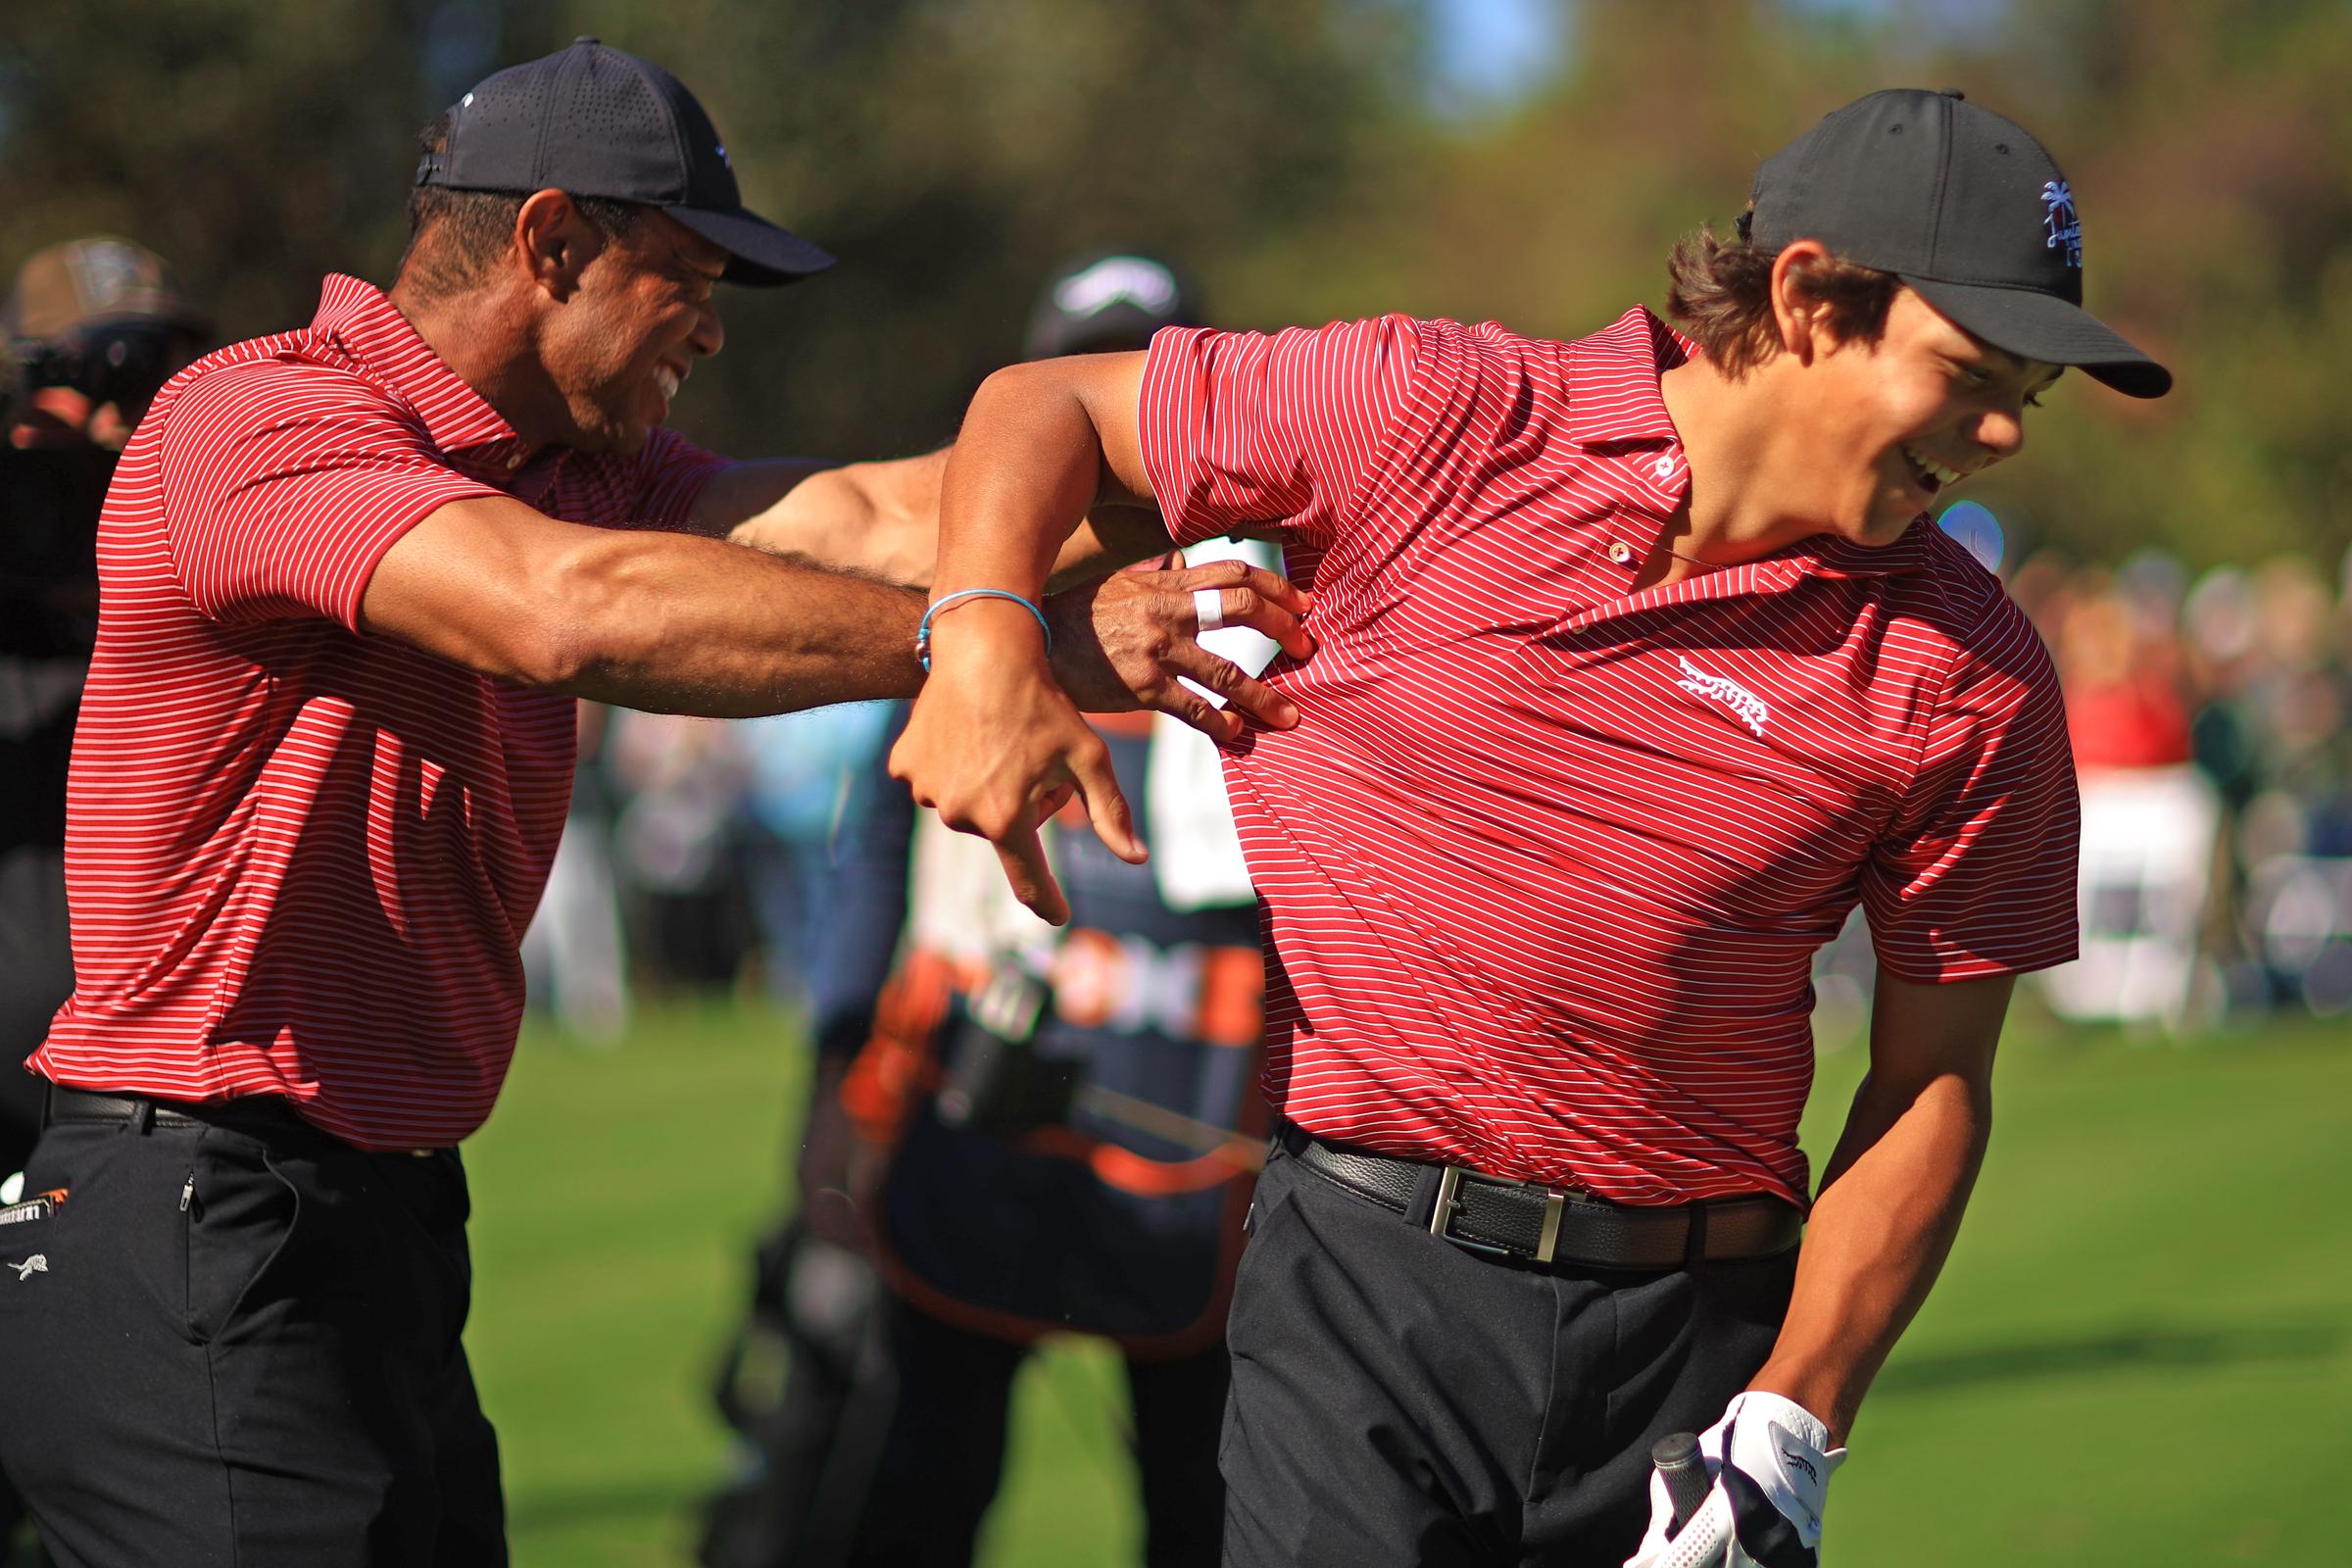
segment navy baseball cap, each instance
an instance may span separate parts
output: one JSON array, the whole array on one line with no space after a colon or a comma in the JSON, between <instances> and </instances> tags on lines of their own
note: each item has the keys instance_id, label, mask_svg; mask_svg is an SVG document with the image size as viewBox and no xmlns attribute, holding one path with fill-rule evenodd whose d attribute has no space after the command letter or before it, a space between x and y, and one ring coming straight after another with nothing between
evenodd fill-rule
<instances>
[{"instance_id":1,"label":"navy baseball cap","mask_svg":"<svg viewBox=\"0 0 2352 1568\"><path fill-rule=\"evenodd\" d=\"M2074 367L2129 396L2153 399L2170 391L2171 372L2082 308L2082 227L2071 187L2047 152L2018 124L1952 92L1890 88L1838 109L1764 163L1756 177L1740 232L1758 249L1773 254L1799 237L1820 240L1841 259L1897 275L1950 320L1994 347L2025 359Z\"/></svg>"},{"instance_id":2,"label":"navy baseball cap","mask_svg":"<svg viewBox=\"0 0 2352 1568\"><path fill-rule=\"evenodd\" d=\"M1137 251L1096 252L1063 264L1051 275L1032 311L1024 340L1025 356L1033 361L1105 348L1144 347L1161 326L1200 324L1189 290L1169 265Z\"/></svg>"},{"instance_id":3,"label":"navy baseball cap","mask_svg":"<svg viewBox=\"0 0 2352 1568\"><path fill-rule=\"evenodd\" d=\"M725 281L774 286L825 270L835 259L822 249L745 209L725 146L700 103L663 69L584 35L555 54L499 72L468 92L452 108L446 146L419 161L418 186L522 193L548 189L655 207L730 253Z\"/></svg>"}]
</instances>

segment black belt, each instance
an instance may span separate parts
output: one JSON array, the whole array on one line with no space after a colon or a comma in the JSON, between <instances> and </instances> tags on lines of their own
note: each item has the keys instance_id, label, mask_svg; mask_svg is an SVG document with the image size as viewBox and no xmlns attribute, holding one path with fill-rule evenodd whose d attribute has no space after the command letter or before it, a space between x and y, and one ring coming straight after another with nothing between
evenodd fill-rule
<instances>
[{"instance_id":1,"label":"black belt","mask_svg":"<svg viewBox=\"0 0 2352 1568\"><path fill-rule=\"evenodd\" d=\"M1697 1260L1731 1261L1773 1256L1798 1245L1803 1221L1796 1207L1775 1197L1757 1196L1650 1207L1616 1204L1577 1192L1536 1186L1462 1169L1368 1153L1316 1140L1294 1130L1283 1143L1310 1171L1342 1188L1400 1214L1412 1215L1426 1177L1438 1172L1435 1206L1428 1226L1434 1235L1467 1249L1542 1264L1563 1263L1633 1270L1670 1270Z\"/></svg>"},{"instance_id":2,"label":"black belt","mask_svg":"<svg viewBox=\"0 0 2352 1568\"><path fill-rule=\"evenodd\" d=\"M216 1102L184 1102L133 1095L119 1095L83 1090L52 1083L47 1086L44 1125L70 1124L186 1128L218 1127L261 1137L290 1134L340 1142L303 1117L289 1101L274 1095L250 1096ZM443 1152L441 1149L419 1148L390 1152L398 1156L429 1156Z\"/></svg>"},{"instance_id":3,"label":"black belt","mask_svg":"<svg viewBox=\"0 0 2352 1568\"><path fill-rule=\"evenodd\" d=\"M196 1103L171 1102L143 1096L117 1095L81 1090L52 1083L47 1088L47 1124L113 1124L130 1122L172 1127L248 1126L283 1129L307 1125L284 1100L274 1097L248 1097L227 1101Z\"/></svg>"}]
</instances>

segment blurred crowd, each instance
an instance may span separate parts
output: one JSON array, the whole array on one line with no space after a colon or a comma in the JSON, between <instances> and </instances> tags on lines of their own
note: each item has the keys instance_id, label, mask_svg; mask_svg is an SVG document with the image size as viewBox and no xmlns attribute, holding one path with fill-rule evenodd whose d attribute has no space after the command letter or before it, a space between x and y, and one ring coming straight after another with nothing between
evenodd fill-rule
<instances>
[{"instance_id":1,"label":"blurred crowd","mask_svg":"<svg viewBox=\"0 0 2352 1568\"><path fill-rule=\"evenodd\" d=\"M582 705L580 759L571 813L543 908L523 950L533 997L582 1040L616 1041L636 991L741 990L794 1008L805 1002L813 932L827 905L836 846L850 838L864 797L852 783L871 773L895 723L896 704L867 702L732 723Z\"/></svg>"},{"instance_id":2,"label":"blurred crowd","mask_svg":"<svg viewBox=\"0 0 2352 1568\"><path fill-rule=\"evenodd\" d=\"M2329 569L2297 555L2192 574L2169 555L2146 551L2111 569L2078 566L2053 554L2029 559L2011 577L2010 590L2041 629L2061 671L2085 800L2084 943L2148 936L2170 922L2180 933L2167 945L2188 964L2162 1012L2172 1021L2208 1019L2225 1010L2299 1004L2328 1015L2352 1008L2352 742L2344 723L2352 693L2352 555ZM2153 811L2120 842L2103 828L2133 817L2134 795L2168 779L2173 809ZM2125 872L2153 858L2180 871L2136 880ZM2167 888L2197 890L2203 893L2166 910Z\"/></svg>"}]
</instances>

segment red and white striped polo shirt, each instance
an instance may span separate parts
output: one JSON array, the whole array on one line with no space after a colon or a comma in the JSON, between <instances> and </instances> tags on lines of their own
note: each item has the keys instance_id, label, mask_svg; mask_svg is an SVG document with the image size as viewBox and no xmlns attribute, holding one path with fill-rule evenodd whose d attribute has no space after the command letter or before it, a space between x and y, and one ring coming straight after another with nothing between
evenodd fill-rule
<instances>
[{"instance_id":1,"label":"red and white striped polo shirt","mask_svg":"<svg viewBox=\"0 0 2352 1568\"><path fill-rule=\"evenodd\" d=\"M1269 1093L1288 1117L1323 1137L1645 1203L1762 1191L1804 1201L1809 1182L1795 1133L1811 1075L1809 960L1860 901L1886 969L1910 981L1950 981L2053 965L2075 954L2077 801L2059 688L2039 640L1994 579L1928 523L1874 551L1826 535L1763 560L1636 593L1628 586L1687 491L1687 464L1657 382L1693 348L1641 308L1573 345L1403 317L1268 335L1168 328L1153 340L1141 398L1143 449L1157 501L1180 542L1279 522L1293 571L1317 592L1315 655L1273 673L1303 713L1294 732L1253 731L1228 753L1228 783L1272 944Z\"/></svg>"},{"instance_id":2,"label":"red and white striped polo shirt","mask_svg":"<svg viewBox=\"0 0 2352 1568\"><path fill-rule=\"evenodd\" d=\"M355 628L372 568L406 529L450 501L506 492L559 518L601 525L677 522L720 461L662 429L633 458L530 448L423 343L381 292L354 278L330 277L309 327L221 349L183 371L158 397L123 456L100 520L101 621L69 777L67 867L76 986L31 1065L62 1084L189 1101L279 1095L323 1129L367 1150L451 1145L486 1118L513 1053L524 992L517 947L541 893L567 807L574 757L573 700L491 679Z\"/></svg>"}]
</instances>

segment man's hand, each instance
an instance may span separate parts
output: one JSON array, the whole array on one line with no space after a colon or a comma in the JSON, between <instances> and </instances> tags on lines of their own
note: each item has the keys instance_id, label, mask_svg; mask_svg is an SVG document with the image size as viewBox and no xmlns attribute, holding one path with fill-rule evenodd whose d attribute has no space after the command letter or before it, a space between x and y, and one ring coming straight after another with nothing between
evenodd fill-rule
<instances>
[{"instance_id":1,"label":"man's hand","mask_svg":"<svg viewBox=\"0 0 2352 1568\"><path fill-rule=\"evenodd\" d=\"M1244 730L1243 714L1268 727L1288 728L1298 719L1289 700L1199 644L1200 626L1194 596L1200 589L1219 592L1223 626L1250 626L1273 638L1291 657L1305 658L1313 647L1302 621L1310 600L1283 577L1236 560L1195 567L1119 573L1052 597L1045 607L1054 629L1053 673L1064 692L1084 712L1109 712L1141 708L1164 710L1217 740L1235 740ZM1180 683L1181 675L1228 700L1222 711Z\"/></svg>"},{"instance_id":2,"label":"man's hand","mask_svg":"<svg viewBox=\"0 0 2352 1568\"><path fill-rule=\"evenodd\" d=\"M1049 666L1034 623L1021 608L997 599L961 602L932 622L933 671L891 757L891 771L951 827L987 838L995 845L1011 888L1023 904L1055 925L1068 919L1067 906L1047 863L1037 829L1076 795L1104 845L1131 863L1147 858L1104 747L1071 697L1097 712L1143 707L1170 712L1220 740L1240 734L1240 713L1219 711L1178 682L1186 676L1229 698L1233 709L1274 728L1296 724L1297 710L1288 700L1200 647L1196 590L1216 590L1225 625L1251 625L1298 658L1312 651L1301 620L1309 598L1273 573L1229 561L1184 570L1122 574L1048 602L1056 639Z\"/></svg>"},{"instance_id":3,"label":"man's hand","mask_svg":"<svg viewBox=\"0 0 2352 1568\"><path fill-rule=\"evenodd\" d=\"M1699 1438L1699 1448L1716 1480L1702 1506L1677 1530L1665 1482L1654 1474L1650 1482L1652 1512L1648 1533L1625 1568L1816 1568L1827 1484L1847 1450L1830 1447L1828 1428L1802 1407L1775 1394L1751 1391L1734 1397L1723 1418Z\"/></svg>"}]
</instances>

